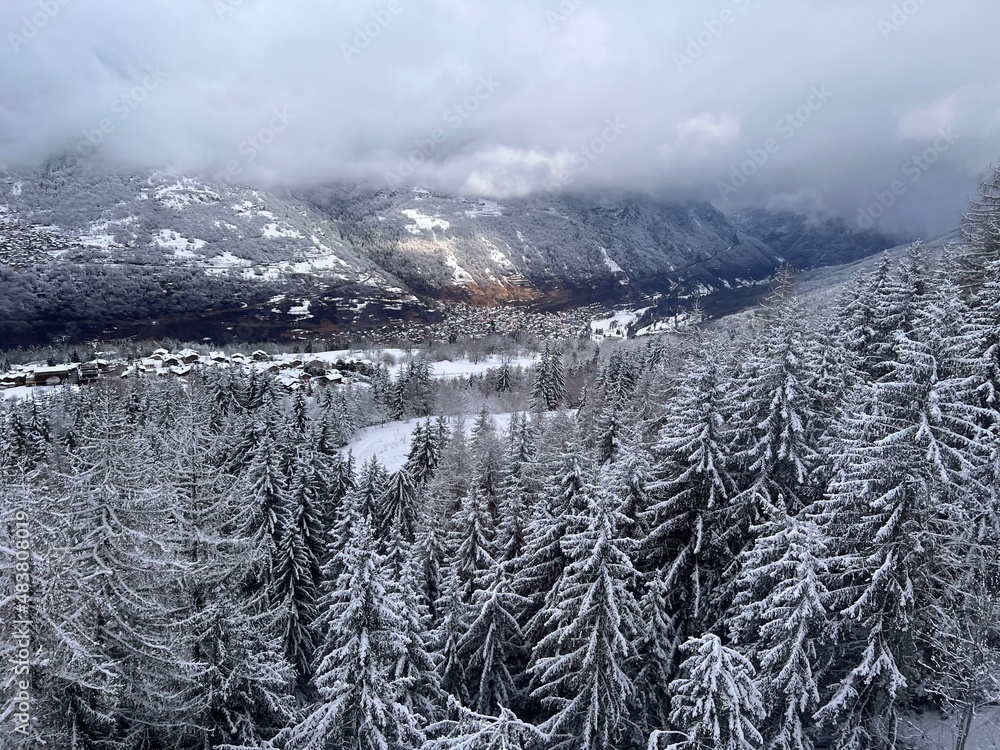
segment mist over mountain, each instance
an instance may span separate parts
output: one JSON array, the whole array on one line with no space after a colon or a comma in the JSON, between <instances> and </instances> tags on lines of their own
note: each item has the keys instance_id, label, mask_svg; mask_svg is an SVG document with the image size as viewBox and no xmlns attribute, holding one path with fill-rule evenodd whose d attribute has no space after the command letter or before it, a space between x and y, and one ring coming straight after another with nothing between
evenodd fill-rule
<instances>
[{"instance_id":1,"label":"mist over mountain","mask_svg":"<svg viewBox=\"0 0 1000 750\"><path fill-rule=\"evenodd\" d=\"M905 189L873 220L885 231L932 237L951 230L996 153L1000 96L993 37L983 30L998 26L1000 7L979 0L917 1L735 0L613 3L608 0L536 2L529 0L432 0L416 5L400 0L365 0L348 4L246 0L187 3L152 0L135 5L118 1L8 0L1 4L0 165L35 167L65 151L128 169L159 169L280 191L338 182L427 189L502 200L537 195L556 183L578 190L639 192L651 199L710 201L725 211L777 204L853 222L898 180ZM734 193L719 186L739 183Z\"/></svg>"},{"instance_id":2,"label":"mist over mountain","mask_svg":"<svg viewBox=\"0 0 1000 750\"><path fill-rule=\"evenodd\" d=\"M751 235L757 237L788 262L793 268L807 269L819 266L840 265L860 259L886 247L885 241L894 237L897 245L914 238L903 234L889 235L870 229L862 229L842 219L834 217L818 218L803 212L771 211L760 209L747 209L736 214L733 218L735 224Z\"/></svg>"},{"instance_id":3,"label":"mist over mountain","mask_svg":"<svg viewBox=\"0 0 1000 750\"><path fill-rule=\"evenodd\" d=\"M295 330L330 331L362 328L433 313L440 302L463 301L481 305L516 303L555 308L598 302L609 304L666 297L682 308L703 297L730 309L754 302L783 263L800 268L849 262L898 243L876 231L858 232L835 220L816 224L794 214L747 213L731 219L706 202L664 202L638 195L550 194L498 201L413 188L382 189L340 183L298 192L275 192L161 172L109 171L75 159L55 159L39 169L0 171L0 253L6 266L0 270L2 332L13 341L43 341L60 336L110 335L168 324L176 332L202 325L205 336L220 338L237 329L266 338ZM304 309L297 316L282 308Z\"/></svg>"}]
</instances>

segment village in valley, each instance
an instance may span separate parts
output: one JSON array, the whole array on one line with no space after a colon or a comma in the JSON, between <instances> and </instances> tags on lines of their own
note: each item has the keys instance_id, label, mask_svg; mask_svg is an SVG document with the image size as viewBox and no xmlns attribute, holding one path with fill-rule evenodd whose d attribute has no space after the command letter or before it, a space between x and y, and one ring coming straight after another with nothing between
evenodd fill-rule
<instances>
[{"instance_id":1,"label":"village in valley","mask_svg":"<svg viewBox=\"0 0 1000 750\"><path fill-rule=\"evenodd\" d=\"M17 364L0 361L0 397L13 398L27 395L32 388L87 385L108 378L167 377L186 379L201 368L243 368L273 375L279 385L289 392L304 388L367 384L381 358L383 364L394 365L396 359L411 358L425 347L486 339L492 336L542 340L590 339L594 343L668 332L698 319L666 319L650 324L649 307L631 311L608 311L597 305L572 310L544 313L518 308L480 308L458 303L443 322L385 329L386 341L392 333L404 348L388 348L384 345L351 344L340 337L295 345L292 352L277 351L278 344L263 344L248 353L233 350L234 346L208 351L185 347L176 350L160 347L142 356L129 356L117 350L100 351L95 347L87 361L58 362L51 359ZM464 363L464 367L436 365L437 377L476 373L501 364L495 356ZM324 352L329 344L348 347ZM521 364L531 364L530 357Z\"/></svg>"},{"instance_id":2,"label":"village in valley","mask_svg":"<svg viewBox=\"0 0 1000 750\"><path fill-rule=\"evenodd\" d=\"M28 389L93 383L105 378L174 377L184 379L203 367L243 367L273 374L280 385L292 392L306 385L343 385L365 380L375 371L373 362L361 356L353 357L345 350L315 354L271 354L259 349L249 354L214 351L204 353L187 347L175 352L158 347L149 356L131 360L119 358L115 353L103 353L94 359L79 363L33 363L12 366L0 375L0 386L8 397L23 396Z\"/></svg>"}]
</instances>

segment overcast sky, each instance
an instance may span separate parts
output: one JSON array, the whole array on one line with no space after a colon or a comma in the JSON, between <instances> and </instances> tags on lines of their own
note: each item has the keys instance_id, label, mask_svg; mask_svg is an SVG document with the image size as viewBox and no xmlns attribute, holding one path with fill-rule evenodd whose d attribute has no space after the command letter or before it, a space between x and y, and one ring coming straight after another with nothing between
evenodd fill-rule
<instances>
[{"instance_id":1,"label":"overcast sky","mask_svg":"<svg viewBox=\"0 0 1000 750\"><path fill-rule=\"evenodd\" d=\"M980 177L1000 152L1000 2L969 0L349 0L0 0L0 164L25 165L68 150L116 163L207 173L268 187L361 178L379 184L406 183L504 198L545 189L645 190L673 198L707 198L725 210L748 204L825 211L865 223L877 217L884 227L934 235L955 226Z\"/></svg>"}]
</instances>

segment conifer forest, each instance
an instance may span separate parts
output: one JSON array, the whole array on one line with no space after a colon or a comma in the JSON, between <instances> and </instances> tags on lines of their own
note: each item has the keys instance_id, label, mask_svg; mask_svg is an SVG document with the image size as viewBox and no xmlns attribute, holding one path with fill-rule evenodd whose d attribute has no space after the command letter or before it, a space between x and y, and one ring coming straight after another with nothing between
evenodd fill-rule
<instances>
[{"instance_id":1,"label":"conifer forest","mask_svg":"<svg viewBox=\"0 0 1000 750\"><path fill-rule=\"evenodd\" d=\"M503 425L485 407L466 416L441 415L435 404L448 384L428 378L419 357L393 374L380 364L369 386L283 391L271 376L239 367L205 370L188 382L137 377L0 403L0 642L5 662L24 665L0 677L0 746L83 750L334 749L427 750L861 750L906 746L922 716L949 722L962 749L976 720L1000 699L1000 196L996 171L967 216L961 241L935 252L919 244L855 277L828 307L799 294L792 274L782 275L768 300L736 325L711 325L567 355L572 342L549 340L534 366L522 372L503 367L461 387L505 396L519 406ZM389 420L420 418L402 469L355 459L349 443L357 430ZM19 694L31 690L30 733L14 732Z\"/></svg>"}]
</instances>

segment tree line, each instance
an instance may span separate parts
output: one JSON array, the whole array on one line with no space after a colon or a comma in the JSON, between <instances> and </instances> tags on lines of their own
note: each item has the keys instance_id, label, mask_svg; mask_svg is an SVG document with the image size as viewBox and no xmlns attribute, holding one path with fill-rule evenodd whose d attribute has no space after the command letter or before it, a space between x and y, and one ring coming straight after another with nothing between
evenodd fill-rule
<instances>
[{"instance_id":1,"label":"tree line","mask_svg":"<svg viewBox=\"0 0 1000 750\"><path fill-rule=\"evenodd\" d=\"M6 664L17 660L12 635L20 592L17 523L30 518L31 734L57 748L490 748L861 749L894 747L905 738L906 720L922 711L952 723L963 748L978 712L1000 698L1000 507L996 477L1000 415L1000 267L994 174L966 221L964 245L932 254L921 244L857 277L830 311L810 309L787 276L745 326L616 347L595 361L578 392L567 393L565 364L553 344L533 368L526 409L501 422L486 409L465 419L436 417L432 397L440 387L417 362L386 386L288 396L267 377L238 370L207 371L194 383L138 381L4 404L0 450L1 647ZM358 464L346 446L358 426L412 412L421 416L403 467L390 471L374 458ZM3 706L16 706L17 681L11 669L0 676ZM1 727L6 747L19 742L6 707Z\"/></svg>"}]
</instances>

